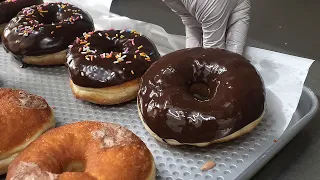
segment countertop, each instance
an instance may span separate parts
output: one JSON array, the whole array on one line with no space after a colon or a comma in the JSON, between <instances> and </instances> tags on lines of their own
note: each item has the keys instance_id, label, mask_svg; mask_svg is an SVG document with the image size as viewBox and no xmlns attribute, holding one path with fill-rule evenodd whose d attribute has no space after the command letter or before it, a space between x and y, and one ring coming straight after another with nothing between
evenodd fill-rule
<instances>
[{"instance_id":1,"label":"countertop","mask_svg":"<svg viewBox=\"0 0 320 180\"><path fill-rule=\"evenodd\" d=\"M320 0L252 0L250 27L247 41L247 45L312 59L315 61L311 67L305 85L310 88L319 96L320 92L320 75L317 74L320 70L320 55L319 51L320 47L320 25L319 21L320 13ZM283 180L305 180L320 179L320 132L318 129L320 126L320 111L304 129L265 166L251 179L256 180L272 180L276 179ZM156 24L165 28L169 33L184 35L184 27L179 17L174 14L161 0L114 0L111 8L111 12L132 18Z\"/></svg>"}]
</instances>

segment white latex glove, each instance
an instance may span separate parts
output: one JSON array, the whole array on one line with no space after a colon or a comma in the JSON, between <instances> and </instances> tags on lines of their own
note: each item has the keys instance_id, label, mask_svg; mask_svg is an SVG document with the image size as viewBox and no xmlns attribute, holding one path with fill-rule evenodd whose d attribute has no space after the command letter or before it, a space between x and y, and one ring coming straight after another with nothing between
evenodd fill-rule
<instances>
[{"instance_id":1,"label":"white latex glove","mask_svg":"<svg viewBox=\"0 0 320 180\"><path fill-rule=\"evenodd\" d=\"M163 0L173 11L181 17L182 21L186 28L186 44L187 48L192 47L197 47L201 46L206 48L213 47L223 48L239 54L242 54L249 26L250 12L250 0Z\"/></svg>"}]
</instances>

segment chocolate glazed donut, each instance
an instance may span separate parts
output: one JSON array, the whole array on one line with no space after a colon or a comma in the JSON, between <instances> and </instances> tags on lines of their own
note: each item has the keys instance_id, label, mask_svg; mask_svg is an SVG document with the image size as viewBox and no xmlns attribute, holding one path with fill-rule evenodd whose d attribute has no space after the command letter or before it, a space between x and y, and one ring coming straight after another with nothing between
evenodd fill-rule
<instances>
[{"instance_id":1,"label":"chocolate glazed donut","mask_svg":"<svg viewBox=\"0 0 320 180\"><path fill-rule=\"evenodd\" d=\"M216 49L193 48L181 50L165 55L152 65L142 77L142 81L138 95L138 105L140 116L147 130L157 139L173 145L187 144L197 146L206 146L213 143L225 142L240 136L252 130L259 122L263 115L265 107L265 90L261 77L249 61L240 55L224 50Z\"/></svg>"},{"instance_id":2,"label":"chocolate glazed donut","mask_svg":"<svg viewBox=\"0 0 320 180\"><path fill-rule=\"evenodd\" d=\"M17 16L10 21L6 27L3 34L3 43L4 47L7 51L11 52L14 57L28 64L43 65L47 65L64 64L66 56L66 49L76 38L86 32L94 30L93 20L89 14L78 8L67 3L63 3L47 3L26 8L19 12Z\"/></svg>"},{"instance_id":3,"label":"chocolate glazed donut","mask_svg":"<svg viewBox=\"0 0 320 180\"><path fill-rule=\"evenodd\" d=\"M43 1L41 0L0 0L0 35L2 34L6 24L14 17L25 7L36 5L43 3Z\"/></svg>"},{"instance_id":4,"label":"chocolate glazed donut","mask_svg":"<svg viewBox=\"0 0 320 180\"><path fill-rule=\"evenodd\" d=\"M105 31L100 31L85 33L83 37L77 38L68 51L67 56L67 66L69 67L70 81L71 88L74 94L77 98L98 104L106 105L117 104L135 99L139 88L140 78L150 66L154 62L159 59L160 55L156 47L148 38L133 30L109 30Z\"/></svg>"}]
</instances>

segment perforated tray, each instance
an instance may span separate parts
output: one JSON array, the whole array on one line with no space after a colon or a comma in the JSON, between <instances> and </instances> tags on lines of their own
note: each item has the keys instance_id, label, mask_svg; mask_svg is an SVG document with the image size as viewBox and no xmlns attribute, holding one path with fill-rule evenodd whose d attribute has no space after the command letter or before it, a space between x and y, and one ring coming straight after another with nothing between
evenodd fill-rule
<instances>
[{"instance_id":1,"label":"perforated tray","mask_svg":"<svg viewBox=\"0 0 320 180\"><path fill-rule=\"evenodd\" d=\"M250 133L230 142L211 146L207 148L185 147L174 147L162 144L153 139L143 127L138 116L136 101L115 106L99 106L78 100L74 98L69 87L67 68L63 66L49 67L34 67L20 68L20 63L12 59L0 46L0 87L7 87L26 90L30 92L44 97L54 109L57 122L57 126L86 119L118 123L130 129L144 141L153 154L156 163L157 171L157 179L163 179L167 180L178 179L214 179L219 180L244 179L248 179L270 159L289 141L301 130L314 114L317 107L317 100L314 94L305 87L299 105L290 125L280 139L276 135L278 131L275 120L270 119L268 120L264 119L261 124ZM216 163L216 167L206 172L202 172L200 169L205 162L211 160ZM3 175L1 179L6 178ZM277 138L277 142L273 141Z\"/></svg>"}]
</instances>

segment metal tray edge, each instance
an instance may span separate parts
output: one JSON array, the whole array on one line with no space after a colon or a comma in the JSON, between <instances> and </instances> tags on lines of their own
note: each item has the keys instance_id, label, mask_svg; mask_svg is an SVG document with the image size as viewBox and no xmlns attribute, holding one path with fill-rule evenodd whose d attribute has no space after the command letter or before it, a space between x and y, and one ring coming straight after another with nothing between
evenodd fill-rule
<instances>
[{"instance_id":1,"label":"metal tray edge","mask_svg":"<svg viewBox=\"0 0 320 180\"><path fill-rule=\"evenodd\" d=\"M274 144L257 159L244 171L235 179L238 180L246 180L251 178L268 162L284 147L306 126L312 119L315 115L318 109L319 105L318 99L317 97L312 90L305 86L304 86L302 91L308 96L310 97L312 106L309 112L301 118L301 120L294 125L290 127L288 127L277 141L277 144Z\"/></svg>"}]
</instances>

